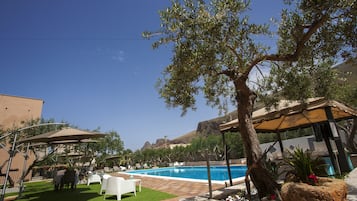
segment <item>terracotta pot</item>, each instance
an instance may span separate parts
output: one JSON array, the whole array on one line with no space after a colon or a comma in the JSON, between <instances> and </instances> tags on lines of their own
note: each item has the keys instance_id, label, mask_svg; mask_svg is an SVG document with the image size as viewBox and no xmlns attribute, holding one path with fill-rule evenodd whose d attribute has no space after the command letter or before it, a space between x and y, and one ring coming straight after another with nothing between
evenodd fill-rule
<instances>
[{"instance_id":1,"label":"terracotta pot","mask_svg":"<svg viewBox=\"0 0 357 201\"><path fill-rule=\"evenodd\" d=\"M347 194L347 184L343 180L319 177L318 182L315 186L304 183L290 182L283 184L281 191L281 194L283 201L298 201L296 200L303 201L345 201Z\"/></svg>"}]
</instances>

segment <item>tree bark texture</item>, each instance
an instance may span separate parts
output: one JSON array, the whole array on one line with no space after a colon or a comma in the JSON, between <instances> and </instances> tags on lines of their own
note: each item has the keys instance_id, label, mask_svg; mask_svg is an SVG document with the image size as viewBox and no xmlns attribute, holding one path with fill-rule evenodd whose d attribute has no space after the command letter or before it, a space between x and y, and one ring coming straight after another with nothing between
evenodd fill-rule
<instances>
[{"instance_id":1,"label":"tree bark texture","mask_svg":"<svg viewBox=\"0 0 357 201\"><path fill-rule=\"evenodd\" d=\"M347 144L349 148L350 148L352 152L357 152L357 147L355 142L355 138L357 129L357 118L354 118L353 120L353 124L351 130L349 134L349 139L348 137Z\"/></svg>"},{"instance_id":2,"label":"tree bark texture","mask_svg":"<svg viewBox=\"0 0 357 201\"><path fill-rule=\"evenodd\" d=\"M240 133L242 138L245 150L245 154L247 159L248 173L254 185L258 191L258 194L260 198L270 194L275 194L279 186L273 178L268 170L266 170L262 164L262 152L259 145L260 145L256 131L255 131L252 119L252 115L256 96L246 85L247 84L240 82L242 83L235 84L238 90L236 98L238 105L238 116Z\"/></svg>"}]
</instances>

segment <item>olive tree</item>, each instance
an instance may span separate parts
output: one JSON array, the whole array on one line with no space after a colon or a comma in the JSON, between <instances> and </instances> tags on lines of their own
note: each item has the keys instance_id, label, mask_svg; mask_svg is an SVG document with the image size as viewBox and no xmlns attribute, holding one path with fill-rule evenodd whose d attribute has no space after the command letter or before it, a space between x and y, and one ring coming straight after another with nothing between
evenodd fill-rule
<instances>
[{"instance_id":1,"label":"olive tree","mask_svg":"<svg viewBox=\"0 0 357 201\"><path fill-rule=\"evenodd\" d=\"M196 98L203 93L208 105L221 109L227 107L227 100L231 100L237 107L240 132L243 141L250 177L258 191L260 197L277 192L279 187L261 163L262 152L259 146L259 141L252 122L252 113L257 94L250 82L252 72L259 71L263 65L276 64L282 71L291 71L297 74L308 71L313 62L329 60L335 61L337 57L342 58L355 56L356 50L356 14L357 10L355 0L297 0L299 1L285 0L280 19L274 21L279 24L275 31L269 23L261 24L251 22L249 18L250 4L249 0L172 0L172 5L165 10L160 11L161 23L161 30L144 32L143 36L148 38L157 37L157 41L152 44L155 49L164 44L172 44L174 54L170 63L165 69L162 77L158 83L159 92L169 107L181 107L184 115L188 109L195 109ZM272 48L270 44L264 44L258 37L268 37L274 35L278 37L276 48ZM306 81L305 85L297 85L301 88L308 88L310 83ZM300 83L299 81L286 79L290 82ZM307 96L307 92L300 95Z\"/></svg>"}]
</instances>

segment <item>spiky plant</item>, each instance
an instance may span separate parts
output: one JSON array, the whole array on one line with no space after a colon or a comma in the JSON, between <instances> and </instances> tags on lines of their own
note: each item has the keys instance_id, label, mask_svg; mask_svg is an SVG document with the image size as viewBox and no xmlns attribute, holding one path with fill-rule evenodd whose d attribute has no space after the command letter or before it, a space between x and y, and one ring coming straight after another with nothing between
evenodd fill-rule
<instances>
[{"instance_id":1,"label":"spiky plant","mask_svg":"<svg viewBox=\"0 0 357 201\"><path fill-rule=\"evenodd\" d=\"M291 167L292 169L292 173L294 174L296 178L302 182L312 184L312 183L316 183L316 181L311 181L311 179L312 175L323 176L327 176L326 169L325 170L326 165L322 158L320 157L312 157L311 152L307 151L305 151L300 148L296 148L293 152L289 152L289 157L288 157L284 159L287 165Z\"/></svg>"}]
</instances>

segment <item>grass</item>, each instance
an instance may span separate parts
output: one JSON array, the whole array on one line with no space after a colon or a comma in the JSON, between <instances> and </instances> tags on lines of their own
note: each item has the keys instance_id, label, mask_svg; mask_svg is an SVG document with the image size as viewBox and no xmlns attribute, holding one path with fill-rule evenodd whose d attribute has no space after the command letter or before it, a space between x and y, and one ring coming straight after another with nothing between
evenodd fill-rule
<instances>
[{"instance_id":1,"label":"grass","mask_svg":"<svg viewBox=\"0 0 357 201\"><path fill-rule=\"evenodd\" d=\"M39 182L33 182L25 184L25 190L22 197L16 200L23 201L68 201L72 200L79 201L103 201L104 195L99 195L100 188L100 184L92 184L88 186L84 184L79 184L75 190L68 189L64 189L60 191L54 191L52 183L47 181L43 181ZM175 197L177 196L166 193L146 188L142 188L142 192L137 192L135 197L133 193L124 194L121 199L124 201L143 201L141 200L159 201ZM117 200L115 196L107 196L105 200ZM14 195L14 193L6 194L6 196Z\"/></svg>"}]
</instances>

